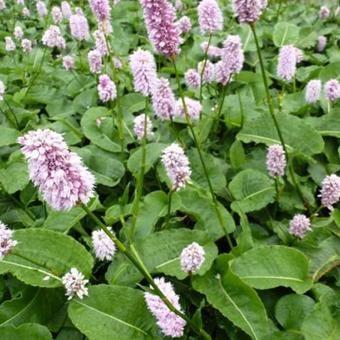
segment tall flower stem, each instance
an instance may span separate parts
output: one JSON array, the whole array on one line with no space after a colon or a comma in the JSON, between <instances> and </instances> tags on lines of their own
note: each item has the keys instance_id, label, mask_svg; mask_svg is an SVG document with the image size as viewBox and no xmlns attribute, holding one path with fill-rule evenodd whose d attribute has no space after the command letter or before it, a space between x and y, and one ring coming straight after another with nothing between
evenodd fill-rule
<instances>
[{"instance_id":1,"label":"tall flower stem","mask_svg":"<svg viewBox=\"0 0 340 340\"><path fill-rule=\"evenodd\" d=\"M206 165L204 160L202 151L193 127L188 111L185 101L183 91L182 91L176 64L174 59L171 59L175 72L178 87L185 115L186 122L192 135L193 139L199 155L200 160L208 185L210 193L212 197L214 207L221 227L225 234L228 244L231 250L233 246L226 227L224 223L223 218L220 211L218 206L218 202L215 195Z\"/></svg>"},{"instance_id":2,"label":"tall flower stem","mask_svg":"<svg viewBox=\"0 0 340 340\"><path fill-rule=\"evenodd\" d=\"M216 113L216 117L215 117L213 126L212 130L213 132L217 131L219 124L221 114L223 106L225 100L227 85L228 84L224 85L223 86L220 98L220 102Z\"/></svg>"},{"instance_id":3,"label":"tall flower stem","mask_svg":"<svg viewBox=\"0 0 340 340\"><path fill-rule=\"evenodd\" d=\"M12 117L13 117L13 121L16 128L17 129L19 129L19 124L16 116L13 110L8 101L4 98L4 101L8 108L11 113Z\"/></svg>"},{"instance_id":4,"label":"tall flower stem","mask_svg":"<svg viewBox=\"0 0 340 340\"><path fill-rule=\"evenodd\" d=\"M132 221L130 235L130 240L133 237L135 230L137 219L139 213L140 207L140 203L143 192L143 188L145 171L146 155L147 133L147 114L145 109L144 127L142 143L142 151L141 164L140 171L137 178L137 183L136 187L135 196L132 209ZM147 102L147 97L146 99L146 104Z\"/></svg>"},{"instance_id":5,"label":"tall flower stem","mask_svg":"<svg viewBox=\"0 0 340 340\"><path fill-rule=\"evenodd\" d=\"M168 222L170 218L171 210L172 200L173 190L170 190L168 194L168 210L166 220L166 222Z\"/></svg>"},{"instance_id":6,"label":"tall flower stem","mask_svg":"<svg viewBox=\"0 0 340 340\"><path fill-rule=\"evenodd\" d=\"M299 197L302 202L305 207L307 204L300 187L297 181L293 167L292 161L291 161L287 151L286 145L284 141L282 133L276 117L275 115L273 103L269 90L267 78L265 72L264 65L260 48L257 35L256 33L255 24L250 24L250 27L253 33L254 38L257 50L258 57L259 59L262 76L266 94L268 108L276 129L282 146L284 150L287 160L289 172L291 176L293 183L297 190Z\"/></svg>"},{"instance_id":7,"label":"tall flower stem","mask_svg":"<svg viewBox=\"0 0 340 340\"><path fill-rule=\"evenodd\" d=\"M134 255L133 251L127 248L108 228L86 205L82 204L82 208L86 213L106 234L115 244L119 250L127 257L148 282L150 284L154 291L162 300L169 309L171 311L186 321L191 328L199 335L205 339L210 340L210 336L201 328L191 321L191 319L184 314L173 306L172 304L155 283L151 275L146 268L139 257Z\"/></svg>"},{"instance_id":8,"label":"tall flower stem","mask_svg":"<svg viewBox=\"0 0 340 340\"><path fill-rule=\"evenodd\" d=\"M202 100L203 84L203 80L204 72L206 67L208 56L208 51L211 43L212 35L213 34L209 33L209 37L207 47L205 51L203 65L202 69L200 73L200 93L199 98L200 104Z\"/></svg>"}]
</instances>

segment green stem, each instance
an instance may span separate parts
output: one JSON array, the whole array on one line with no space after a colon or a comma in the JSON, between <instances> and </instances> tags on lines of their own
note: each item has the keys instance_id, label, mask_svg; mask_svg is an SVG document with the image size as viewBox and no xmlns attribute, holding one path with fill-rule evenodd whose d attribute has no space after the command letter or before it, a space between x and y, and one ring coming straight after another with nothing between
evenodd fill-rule
<instances>
[{"instance_id":1,"label":"green stem","mask_svg":"<svg viewBox=\"0 0 340 340\"><path fill-rule=\"evenodd\" d=\"M279 187L278 178L276 175L275 180L275 187L276 191L277 201L279 201Z\"/></svg>"},{"instance_id":2,"label":"green stem","mask_svg":"<svg viewBox=\"0 0 340 340\"><path fill-rule=\"evenodd\" d=\"M172 198L173 190L170 190L168 194L168 210L166 220L167 223L170 219L171 212Z\"/></svg>"},{"instance_id":3,"label":"green stem","mask_svg":"<svg viewBox=\"0 0 340 340\"><path fill-rule=\"evenodd\" d=\"M33 86L35 82L39 76L42 69L43 64L45 59L46 53L46 48L44 48L43 56L42 56L40 64L37 72L34 76L32 80L32 81L29 82L27 90L25 94L25 98L27 96L30 90Z\"/></svg>"},{"instance_id":4,"label":"green stem","mask_svg":"<svg viewBox=\"0 0 340 340\"><path fill-rule=\"evenodd\" d=\"M87 214L107 235L115 244L119 250L127 257L148 282L155 292L162 300L169 309L171 311L186 321L191 328L199 335L203 337L208 340L211 337L201 328L200 328L194 323L183 313L174 307L172 304L155 283L152 277L139 257L139 256L136 257L133 252L135 249L131 252L113 233L111 233L107 226L103 223L97 217L86 205L82 204L81 206Z\"/></svg>"},{"instance_id":5,"label":"green stem","mask_svg":"<svg viewBox=\"0 0 340 340\"><path fill-rule=\"evenodd\" d=\"M224 232L229 245L230 249L234 249L226 227L224 223L223 218L219 209L217 200L213 190L212 184L207 169L203 156L202 151L194 130L188 111L185 101L178 74L176 64L174 59L171 59L172 61L175 72L180 95L184 111L187 124L194 140L195 145L197 149L202 166L208 185L210 193L212 197L213 203L220 225Z\"/></svg>"},{"instance_id":6,"label":"green stem","mask_svg":"<svg viewBox=\"0 0 340 340\"><path fill-rule=\"evenodd\" d=\"M243 126L244 120L244 113L242 101L240 93L240 91L237 91L239 104L241 116L241 127Z\"/></svg>"},{"instance_id":7,"label":"green stem","mask_svg":"<svg viewBox=\"0 0 340 340\"><path fill-rule=\"evenodd\" d=\"M139 175L137 179L136 191L132 211L132 222L131 226L130 239L133 237L135 230L137 218L139 213L140 203L143 191L144 178L145 172L146 154L147 132L147 115L145 111L144 128L144 133L142 141L142 152L141 165Z\"/></svg>"},{"instance_id":8,"label":"green stem","mask_svg":"<svg viewBox=\"0 0 340 340\"><path fill-rule=\"evenodd\" d=\"M222 111L223 106L226 94L227 85L223 85L223 86L220 99L220 103L218 107L218 108L214 122L212 130L213 132L217 131L219 124L220 120L220 116Z\"/></svg>"},{"instance_id":9,"label":"green stem","mask_svg":"<svg viewBox=\"0 0 340 340\"><path fill-rule=\"evenodd\" d=\"M206 66L208 58L208 52L210 45L212 37L212 35L213 34L209 33L209 37L207 47L205 51L203 65L202 69L200 73L200 93L199 98L200 104L202 101L203 83L203 79L204 73Z\"/></svg>"},{"instance_id":10,"label":"green stem","mask_svg":"<svg viewBox=\"0 0 340 340\"><path fill-rule=\"evenodd\" d=\"M251 29L253 33L254 38L257 50L258 57L259 59L262 76L266 94L267 102L269 110L271 116L278 134L280 141L285 153L287 159L288 167L293 183L297 190L299 197L305 207L307 205L299 185L297 182L294 170L290 161L289 162L289 157L284 139L277 120L275 115L274 108L271 96L269 92L269 88L261 52L255 28L255 24L250 24Z\"/></svg>"}]
</instances>

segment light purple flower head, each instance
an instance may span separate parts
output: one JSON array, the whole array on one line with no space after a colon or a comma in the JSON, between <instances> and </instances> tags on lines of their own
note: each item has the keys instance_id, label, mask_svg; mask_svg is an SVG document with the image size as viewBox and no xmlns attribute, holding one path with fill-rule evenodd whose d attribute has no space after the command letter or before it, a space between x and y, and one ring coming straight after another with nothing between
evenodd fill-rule
<instances>
[{"instance_id":1,"label":"light purple flower head","mask_svg":"<svg viewBox=\"0 0 340 340\"><path fill-rule=\"evenodd\" d=\"M215 66L215 70L216 78L217 82L221 83L225 85L231 81L233 75L239 73L242 69L244 61L244 55L242 47L242 43L240 37L237 35L229 35L223 44L224 46L221 52L221 59Z\"/></svg>"},{"instance_id":2,"label":"light purple flower head","mask_svg":"<svg viewBox=\"0 0 340 340\"><path fill-rule=\"evenodd\" d=\"M74 296L76 296L82 300L84 296L88 296L88 289L86 286L88 282L85 278L83 274L75 268L71 268L71 270L62 277L62 281L66 290L66 295L70 301Z\"/></svg>"},{"instance_id":3,"label":"light purple flower head","mask_svg":"<svg viewBox=\"0 0 340 340\"><path fill-rule=\"evenodd\" d=\"M152 130L153 128L152 121L144 114L140 114L134 118L134 132L138 140L142 140L144 137L144 132L146 132L146 139L151 139L152 138L154 134ZM146 131L145 130L145 118L146 120Z\"/></svg>"},{"instance_id":4,"label":"light purple flower head","mask_svg":"<svg viewBox=\"0 0 340 340\"><path fill-rule=\"evenodd\" d=\"M208 60L207 60L205 64L205 66L203 74L203 82L206 83L212 83L215 79L215 65ZM204 65L204 61L198 63L197 70L198 68L198 73L201 75Z\"/></svg>"},{"instance_id":5,"label":"light purple flower head","mask_svg":"<svg viewBox=\"0 0 340 340\"><path fill-rule=\"evenodd\" d=\"M73 57L69 55L67 55L63 57L63 67L68 71L74 69L75 65L75 62Z\"/></svg>"},{"instance_id":6,"label":"light purple flower head","mask_svg":"<svg viewBox=\"0 0 340 340\"><path fill-rule=\"evenodd\" d=\"M133 75L135 91L139 92L145 96L151 95L153 87L155 86L157 80L156 65L154 57L150 52L142 50L143 49L139 49L133 53L129 58L129 64Z\"/></svg>"},{"instance_id":7,"label":"light purple flower head","mask_svg":"<svg viewBox=\"0 0 340 340\"><path fill-rule=\"evenodd\" d=\"M302 214L296 214L290 222L290 226L289 231L290 234L302 239L305 235L308 232L312 230L311 227L311 223L309 218Z\"/></svg>"},{"instance_id":8,"label":"light purple flower head","mask_svg":"<svg viewBox=\"0 0 340 340\"><path fill-rule=\"evenodd\" d=\"M209 33L213 33L213 32L222 30L223 26L223 15L219 7L217 2L214 0L202 0L198 6L198 14L200 29L202 34Z\"/></svg>"},{"instance_id":9,"label":"light purple flower head","mask_svg":"<svg viewBox=\"0 0 340 340\"><path fill-rule=\"evenodd\" d=\"M298 64L302 62L304 58L304 55L302 50L298 48L294 47L295 51L296 63Z\"/></svg>"},{"instance_id":10,"label":"light purple flower head","mask_svg":"<svg viewBox=\"0 0 340 340\"><path fill-rule=\"evenodd\" d=\"M72 10L70 4L66 1L62 1L61 6L61 10L64 18L68 19L70 18L72 14Z\"/></svg>"},{"instance_id":11,"label":"light purple flower head","mask_svg":"<svg viewBox=\"0 0 340 340\"><path fill-rule=\"evenodd\" d=\"M84 40L88 40L90 35L89 34L89 27L88 22L85 16L79 13L75 13L77 14L73 14L69 19L69 22L71 34L74 38L80 41Z\"/></svg>"},{"instance_id":12,"label":"light purple flower head","mask_svg":"<svg viewBox=\"0 0 340 340\"><path fill-rule=\"evenodd\" d=\"M177 191L185 187L190 180L191 175L191 171L189 161L183 150L176 142L164 149L161 158L163 164L164 164L167 174L171 181L173 190Z\"/></svg>"},{"instance_id":13,"label":"light purple flower head","mask_svg":"<svg viewBox=\"0 0 340 340\"><path fill-rule=\"evenodd\" d=\"M17 245L17 241L12 239L13 233L13 231L0 221L0 260L10 252L12 248L16 246Z\"/></svg>"},{"instance_id":14,"label":"light purple flower head","mask_svg":"<svg viewBox=\"0 0 340 340\"><path fill-rule=\"evenodd\" d=\"M262 10L265 10L268 4L268 0L260 0L260 5Z\"/></svg>"},{"instance_id":15,"label":"light purple flower head","mask_svg":"<svg viewBox=\"0 0 340 340\"><path fill-rule=\"evenodd\" d=\"M320 80L313 80L309 81L306 87L305 99L306 103L316 103L319 99L321 94L322 84Z\"/></svg>"},{"instance_id":16,"label":"light purple flower head","mask_svg":"<svg viewBox=\"0 0 340 340\"><path fill-rule=\"evenodd\" d=\"M202 109L202 106L199 101L186 97L184 98L187 110L187 114L188 114L191 120L197 120L200 118L200 114ZM185 117L185 112L182 101L183 100L179 99L176 104L176 114L180 116L181 117Z\"/></svg>"},{"instance_id":17,"label":"light purple flower head","mask_svg":"<svg viewBox=\"0 0 340 340\"><path fill-rule=\"evenodd\" d=\"M340 98L340 85L339 81L335 79L331 79L325 83L325 93L327 98L331 101L335 101Z\"/></svg>"},{"instance_id":18,"label":"light purple flower head","mask_svg":"<svg viewBox=\"0 0 340 340\"><path fill-rule=\"evenodd\" d=\"M146 292L144 295L146 303L148 308L156 319L157 320L157 324L165 336L174 337L182 337L184 333L184 328L186 324L186 321L171 311L169 309L158 295ZM166 282L164 278L155 278L154 282L176 309L181 311L181 307L179 301L179 296L176 294L172 285L170 282Z\"/></svg>"},{"instance_id":19,"label":"light purple flower head","mask_svg":"<svg viewBox=\"0 0 340 340\"><path fill-rule=\"evenodd\" d=\"M319 52L323 52L325 50L327 43L327 37L325 36L320 36L318 37L317 50Z\"/></svg>"},{"instance_id":20,"label":"light purple flower head","mask_svg":"<svg viewBox=\"0 0 340 340\"><path fill-rule=\"evenodd\" d=\"M286 46L281 47L279 54L278 61L277 72L277 76L281 79L286 81L290 81L294 78L296 71L296 66L297 62L296 57L296 51L294 46L290 45L286 45Z\"/></svg>"},{"instance_id":21,"label":"light purple flower head","mask_svg":"<svg viewBox=\"0 0 340 340\"><path fill-rule=\"evenodd\" d=\"M190 274L192 273L196 273L200 268L204 262L205 260L205 253L204 248L194 241L193 243L184 248L181 253L180 258L181 267L182 271L183 271Z\"/></svg>"},{"instance_id":22,"label":"light purple flower head","mask_svg":"<svg viewBox=\"0 0 340 340\"><path fill-rule=\"evenodd\" d=\"M88 53L88 61L91 73L97 74L101 73L102 65L102 56L100 52L96 50L93 50Z\"/></svg>"},{"instance_id":23,"label":"light purple flower head","mask_svg":"<svg viewBox=\"0 0 340 340\"><path fill-rule=\"evenodd\" d=\"M183 5L182 0L175 0L175 5L174 3L175 9L179 11L183 9Z\"/></svg>"},{"instance_id":24,"label":"light purple flower head","mask_svg":"<svg viewBox=\"0 0 340 340\"><path fill-rule=\"evenodd\" d=\"M196 89L200 87L200 74L194 69L190 69L185 72L185 82L188 87Z\"/></svg>"},{"instance_id":25,"label":"light purple flower head","mask_svg":"<svg viewBox=\"0 0 340 340\"><path fill-rule=\"evenodd\" d=\"M26 53L30 53L32 50L32 41L28 39L23 39L21 42L21 46L24 52Z\"/></svg>"},{"instance_id":26,"label":"light purple flower head","mask_svg":"<svg viewBox=\"0 0 340 340\"><path fill-rule=\"evenodd\" d=\"M6 10L6 4L5 0L0 0L0 11L4 10L5 8Z\"/></svg>"},{"instance_id":27,"label":"light purple flower head","mask_svg":"<svg viewBox=\"0 0 340 340\"><path fill-rule=\"evenodd\" d=\"M328 7L327 6L323 6L320 8L319 15L320 19L325 19L329 17L330 15L330 11Z\"/></svg>"},{"instance_id":28,"label":"light purple flower head","mask_svg":"<svg viewBox=\"0 0 340 340\"><path fill-rule=\"evenodd\" d=\"M16 4L19 5L25 5L25 0L16 0Z\"/></svg>"},{"instance_id":29,"label":"light purple flower head","mask_svg":"<svg viewBox=\"0 0 340 340\"><path fill-rule=\"evenodd\" d=\"M62 37L61 32L59 27L54 25L51 25L44 33L42 39L43 46L44 45L48 47L53 48L55 48L54 47L62 49L66 48L66 43L64 38Z\"/></svg>"},{"instance_id":30,"label":"light purple flower head","mask_svg":"<svg viewBox=\"0 0 340 340\"><path fill-rule=\"evenodd\" d=\"M321 198L321 201L322 205L332 211L334 209L333 206L335 204L339 201L340 197L340 177L334 174L328 176L326 176L323 181L322 183L322 187L319 195L317 196Z\"/></svg>"},{"instance_id":31,"label":"light purple flower head","mask_svg":"<svg viewBox=\"0 0 340 340\"><path fill-rule=\"evenodd\" d=\"M233 6L234 12L238 19L240 23L246 23L250 24L254 23L259 20L260 17L264 8L263 6L263 2L260 0L233 0Z\"/></svg>"},{"instance_id":32,"label":"light purple flower head","mask_svg":"<svg viewBox=\"0 0 340 340\"><path fill-rule=\"evenodd\" d=\"M99 229L92 232L91 238L92 240L92 244L95 254L96 258L100 260L101 261L108 260L106 261L111 261L116 251L116 247L115 244L110 238L103 230ZM112 228L108 227L109 231L112 232Z\"/></svg>"},{"instance_id":33,"label":"light purple flower head","mask_svg":"<svg viewBox=\"0 0 340 340\"><path fill-rule=\"evenodd\" d=\"M116 98L117 94L117 91L115 83L111 80L109 76L105 74L99 76L99 83L97 87L99 96L101 101L104 102L112 101Z\"/></svg>"},{"instance_id":34,"label":"light purple flower head","mask_svg":"<svg viewBox=\"0 0 340 340\"><path fill-rule=\"evenodd\" d=\"M37 11L39 16L42 17L48 16L47 15L48 13L46 5L43 1L37 1L36 6Z\"/></svg>"},{"instance_id":35,"label":"light purple flower head","mask_svg":"<svg viewBox=\"0 0 340 340\"><path fill-rule=\"evenodd\" d=\"M26 7L25 6L22 10L22 13L23 17L28 18L26 17L30 17L30 10Z\"/></svg>"},{"instance_id":36,"label":"light purple flower head","mask_svg":"<svg viewBox=\"0 0 340 340\"><path fill-rule=\"evenodd\" d=\"M87 204L94 195L94 188L95 178L87 169L78 155L68 150L68 147L61 135L48 129L40 130L30 131L18 139L18 143L22 145L21 150L28 162L29 174L31 180L38 188L49 205L56 210L68 210L72 208L77 204L81 202Z\"/></svg>"},{"instance_id":37,"label":"light purple flower head","mask_svg":"<svg viewBox=\"0 0 340 340\"><path fill-rule=\"evenodd\" d=\"M175 23L176 16L174 7L166 0L140 0L143 9L144 17L149 38L157 52L168 57L174 57L179 54L180 34L179 30Z\"/></svg>"},{"instance_id":38,"label":"light purple flower head","mask_svg":"<svg viewBox=\"0 0 340 340\"><path fill-rule=\"evenodd\" d=\"M186 16L182 16L176 23L177 26L181 34L182 33L186 33L190 31L192 27L192 24L190 18Z\"/></svg>"},{"instance_id":39,"label":"light purple flower head","mask_svg":"<svg viewBox=\"0 0 340 340\"><path fill-rule=\"evenodd\" d=\"M335 11L334 14L336 17L340 15L340 6L338 6Z\"/></svg>"},{"instance_id":40,"label":"light purple flower head","mask_svg":"<svg viewBox=\"0 0 340 340\"><path fill-rule=\"evenodd\" d=\"M152 102L154 111L157 117L162 120L170 120L175 115L176 103L175 97L171 88L168 80L164 78L161 78L156 81L154 86L152 90Z\"/></svg>"},{"instance_id":41,"label":"light purple flower head","mask_svg":"<svg viewBox=\"0 0 340 340\"><path fill-rule=\"evenodd\" d=\"M93 32L93 36L95 40L95 49L103 56L109 55L109 52L108 47L106 41L104 32L100 30L97 30Z\"/></svg>"},{"instance_id":42,"label":"light purple flower head","mask_svg":"<svg viewBox=\"0 0 340 340\"><path fill-rule=\"evenodd\" d=\"M5 39L5 50L9 52L16 50L16 46L13 40L10 36L6 36Z\"/></svg>"},{"instance_id":43,"label":"light purple flower head","mask_svg":"<svg viewBox=\"0 0 340 340\"><path fill-rule=\"evenodd\" d=\"M24 34L23 30L20 26L16 26L14 30L14 35L16 39L21 40L23 38Z\"/></svg>"},{"instance_id":44,"label":"light purple flower head","mask_svg":"<svg viewBox=\"0 0 340 340\"><path fill-rule=\"evenodd\" d=\"M209 57L216 58L220 57L222 54L223 49L220 48L215 46L209 45L209 47L208 48L208 43L207 41L203 41L200 46L203 52L206 53L207 51L207 54Z\"/></svg>"},{"instance_id":45,"label":"light purple flower head","mask_svg":"<svg viewBox=\"0 0 340 340\"><path fill-rule=\"evenodd\" d=\"M280 176L284 176L285 172L286 162L286 156L284 150L282 146L278 144L275 144L268 147L266 163L268 172L269 172L270 176L275 177Z\"/></svg>"},{"instance_id":46,"label":"light purple flower head","mask_svg":"<svg viewBox=\"0 0 340 340\"><path fill-rule=\"evenodd\" d=\"M89 0L89 4L91 9L93 13L96 17L99 22L108 21L110 21L111 17L111 9L110 5L109 0Z\"/></svg>"},{"instance_id":47,"label":"light purple flower head","mask_svg":"<svg viewBox=\"0 0 340 340\"><path fill-rule=\"evenodd\" d=\"M5 93L6 88L3 82L0 80L0 101L3 101Z\"/></svg>"},{"instance_id":48,"label":"light purple flower head","mask_svg":"<svg viewBox=\"0 0 340 340\"><path fill-rule=\"evenodd\" d=\"M52 15L53 20L55 24L59 24L63 19L62 11L61 11L60 7L56 6L53 6L52 9L51 13Z\"/></svg>"}]
</instances>

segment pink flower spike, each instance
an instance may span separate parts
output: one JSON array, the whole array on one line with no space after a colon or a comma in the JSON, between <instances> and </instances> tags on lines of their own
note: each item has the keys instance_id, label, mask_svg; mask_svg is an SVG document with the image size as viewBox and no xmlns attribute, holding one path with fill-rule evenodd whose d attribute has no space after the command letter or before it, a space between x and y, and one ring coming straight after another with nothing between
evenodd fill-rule
<instances>
[{"instance_id":1,"label":"pink flower spike","mask_svg":"<svg viewBox=\"0 0 340 340\"><path fill-rule=\"evenodd\" d=\"M198 13L200 29L202 34L209 33L213 33L213 32L222 30L223 26L223 16L221 11L216 1L214 0L202 0L199 4L197 9Z\"/></svg>"},{"instance_id":2,"label":"pink flower spike","mask_svg":"<svg viewBox=\"0 0 340 340\"><path fill-rule=\"evenodd\" d=\"M169 81L165 78L161 78L156 81L154 86L152 90L152 102L154 111L157 117L162 120L170 120L175 114L176 106L176 102L175 97L170 87Z\"/></svg>"},{"instance_id":3,"label":"pink flower spike","mask_svg":"<svg viewBox=\"0 0 340 340\"><path fill-rule=\"evenodd\" d=\"M290 226L289 231L290 234L302 239L305 235L308 232L312 230L311 227L311 223L309 218L302 214L296 214L290 222Z\"/></svg>"},{"instance_id":4,"label":"pink flower spike","mask_svg":"<svg viewBox=\"0 0 340 340\"><path fill-rule=\"evenodd\" d=\"M117 94L116 86L114 82L112 81L108 75L104 74L99 76L99 83L97 87L99 96L101 101L104 102L112 101L116 98Z\"/></svg>"},{"instance_id":5,"label":"pink flower spike","mask_svg":"<svg viewBox=\"0 0 340 340\"><path fill-rule=\"evenodd\" d=\"M12 248L16 246L18 242L12 238L13 234L13 231L0 221L0 260L10 252Z\"/></svg>"}]
</instances>

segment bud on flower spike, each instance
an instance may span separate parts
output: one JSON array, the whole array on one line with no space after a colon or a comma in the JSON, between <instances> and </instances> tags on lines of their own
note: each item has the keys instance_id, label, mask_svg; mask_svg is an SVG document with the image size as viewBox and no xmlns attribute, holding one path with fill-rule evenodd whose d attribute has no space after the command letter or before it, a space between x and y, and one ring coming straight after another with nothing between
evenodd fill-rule
<instances>
[{"instance_id":1,"label":"bud on flower spike","mask_svg":"<svg viewBox=\"0 0 340 340\"><path fill-rule=\"evenodd\" d=\"M106 233L102 230L96 230L92 232L92 243L94 250L96 258L97 258L102 261L107 260L107 261L111 261L116 251L116 247L114 243ZM109 231L112 232L112 228L108 227Z\"/></svg>"},{"instance_id":2,"label":"bud on flower spike","mask_svg":"<svg viewBox=\"0 0 340 340\"><path fill-rule=\"evenodd\" d=\"M144 114L141 114L134 118L134 132L137 137L138 140L142 140L144 137L144 133L145 117L146 119L146 138L149 139L153 137L153 135L154 135L152 130L153 128L151 120Z\"/></svg>"},{"instance_id":3,"label":"bud on flower spike","mask_svg":"<svg viewBox=\"0 0 340 340\"><path fill-rule=\"evenodd\" d=\"M56 47L62 49L66 48L66 43L64 38L62 36L59 27L54 25L51 25L44 33L42 39L42 44L46 46L52 48Z\"/></svg>"},{"instance_id":4,"label":"bud on flower spike","mask_svg":"<svg viewBox=\"0 0 340 340\"><path fill-rule=\"evenodd\" d=\"M177 191L185 187L190 180L191 172L189 161L183 150L176 142L164 149L161 158L163 164L164 164L167 174L170 179L172 183L172 189Z\"/></svg>"},{"instance_id":5,"label":"bud on flower spike","mask_svg":"<svg viewBox=\"0 0 340 340\"><path fill-rule=\"evenodd\" d=\"M165 336L174 337L182 337L184 332L184 328L187 322L171 311L169 309L165 304L160 297L154 294L146 292L144 295L146 303L148 308L156 319L158 325ZM176 309L181 311L181 307L179 303L179 296L176 294L172 285L170 282L166 282L164 278L155 278L154 282L171 303Z\"/></svg>"},{"instance_id":6,"label":"bud on flower spike","mask_svg":"<svg viewBox=\"0 0 340 340\"><path fill-rule=\"evenodd\" d=\"M198 243L194 242L193 243L189 245L182 250L180 258L181 266L182 270L187 273L194 273L198 271L202 265L205 259L205 252L203 248Z\"/></svg>"},{"instance_id":7,"label":"bud on flower spike","mask_svg":"<svg viewBox=\"0 0 340 340\"><path fill-rule=\"evenodd\" d=\"M311 231L311 223L309 218L302 214L296 214L290 222L290 226L289 231L290 234L300 238L303 238L307 232Z\"/></svg>"},{"instance_id":8,"label":"bud on flower spike","mask_svg":"<svg viewBox=\"0 0 340 340\"><path fill-rule=\"evenodd\" d=\"M339 201L340 197L340 177L334 174L325 177L322 183L322 187L319 195L318 195L321 199L321 204L330 210L334 210L333 205L337 203Z\"/></svg>"},{"instance_id":9,"label":"bud on flower spike","mask_svg":"<svg viewBox=\"0 0 340 340\"><path fill-rule=\"evenodd\" d=\"M11 249L17 245L17 241L12 239L12 237L13 231L8 228L7 227L6 225L1 222L0 223L0 260L9 253Z\"/></svg>"},{"instance_id":10,"label":"bud on flower spike","mask_svg":"<svg viewBox=\"0 0 340 340\"><path fill-rule=\"evenodd\" d=\"M63 65L66 70L70 70L74 69L74 58L71 56L68 55L63 57Z\"/></svg>"},{"instance_id":11,"label":"bud on flower spike","mask_svg":"<svg viewBox=\"0 0 340 340\"><path fill-rule=\"evenodd\" d=\"M156 82L152 92L152 102L154 111L157 117L162 120L169 120L175 115L176 105L175 97L170 87L169 81L164 78L159 78Z\"/></svg>"},{"instance_id":12,"label":"bud on flower spike","mask_svg":"<svg viewBox=\"0 0 340 340\"><path fill-rule=\"evenodd\" d=\"M210 33L222 30L223 26L223 16L221 11L216 1L214 0L202 0L198 6L198 13L200 29L202 33Z\"/></svg>"},{"instance_id":13,"label":"bud on flower spike","mask_svg":"<svg viewBox=\"0 0 340 340\"><path fill-rule=\"evenodd\" d=\"M102 68L102 56L100 52L96 50L95 50L88 52L88 61L91 73L100 73Z\"/></svg>"},{"instance_id":14,"label":"bud on flower spike","mask_svg":"<svg viewBox=\"0 0 340 340\"><path fill-rule=\"evenodd\" d=\"M246 23L251 24L257 22L260 17L264 8L265 3L262 2L264 1L258 0L233 0L233 8L236 15L240 23Z\"/></svg>"},{"instance_id":15,"label":"bud on flower spike","mask_svg":"<svg viewBox=\"0 0 340 340\"><path fill-rule=\"evenodd\" d=\"M81 202L87 204L90 199L94 194L94 188L95 178L84 165L82 161L77 154L70 152L62 136L54 131L48 129L40 130L34 131L30 131L23 136L19 137L18 141L22 146L21 150L28 162L29 174L31 181L38 187L44 198L53 209L58 210L68 210L72 208L77 204Z\"/></svg>"},{"instance_id":16,"label":"bud on flower spike","mask_svg":"<svg viewBox=\"0 0 340 340\"><path fill-rule=\"evenodd\" d=\"M185 82L188 87L196 89L200 87L200 74L194 69L190 69L186 71L185 76Z\"/></svg>"},{"instance_id":17,"label":"bud on flower spike","mask_svg":"<svg viewBox=\"0 0 340 340\"><path fill-rule=\"evenodd\" d=\"M327 98L331 101L335 101L340 98L340 83L335 79L330 79L325 85L325 93Z\"/></svg>"},{"instance_id":18,"label":"bud on flower spike","mask_svg":"<svg viewBox=\"0 0 340 340\"><path fill-rule=\"evenodd\" d=\"M89 295L88 294L88 289L85 285L89 282L84 277L84 275L75 268L71 268L71 270L62 277L62 281L65 287L66 291L66 296L68 296L68 300L72 299L75 295L76 296L81 299L85 296Z\"/></svg>"},{"instance_id":19,"label":"bud on flower spike","mask_svg":"<svg viewBox=\"0 0 340 340\"><path fill-rule=\"evenodd\" d=\"M102 102L105 102L112 101L116 98L117 94L116 86L114 82L111 80L109 76L104 74L105 75L101 75L100 74L98 88L97 86L99 96Z\"/></svg>"},{"instance_id":20,"label":"bud on flower spike","mask_svg":"<svg viewBox=\"0 0 340 340\"><path fill-rule=\"evenodd\" d=\"M88 22L86 18L83 14L78 12L70 17L69 22L71 33L72 36L76 39L80 41L89 39L89 27Z\"/></svg>"},{"instance_id":21,"label":"bud on flower spike","mask_svg":"<svg viewBox=\"0 0 340 340\"><path fill-rule=\"evenodd\" d=\"M189 116L191 120L198 120L200 117L200 113L202 109L202 106L199 101L191 99L192 98L185 97L184 100L186 105L187 113ZM181 99L178 99L176 105L176 114L180 116L185 118L186 113L184 109L183 104Z\"/></svg>"},{"instance_id":22,"label":"bud on flower spike","mask_svg":"<svg viewBox=\"0 0 340 340\"><path fill-rule=\"evenodd\" d=\"M305 101L308 103L316 103L319 99L320 98L322 85L320 80L313 80L309 81L306 87Z\"/></svg>"},{"instance_id":23,"label":"bud on flower spike","mask_svg":"<svg viewBox=\"0 0 340 340\"><path fill-rule=\"evenodd\" d=\"M326 47L327 43L327 37L323 36L319 36L318 38L317 51L319 52L323 52Z\"/></svg>"},{"instance_id":24,"label":"bud on flower spike","mask_svg":"<svg viewBox=\"0 0 340 340\"><path fill-rule=\"evenodd\" d=\"M294 78L296 71L296 66L297 62L296 53L295 47L291 45L286 45L281 48L279 54L277 70L277 74L279 78L286 81L290 81Z\"/></svg>"},{"instance_id":25,"label":"bud on flower spike","mask_svg":"<svg viewBox=\"0 0 340 340\"><path fill-rule=\"evenodd\" d=\"M275 177L280 176L284 176L285 172L286 163L286 159L284 151L282 146L278 144L273 145L269 146L267 153L267 160L266 162L268 171L270 175L270 176Z\"/></svg>"}]
</instances>

